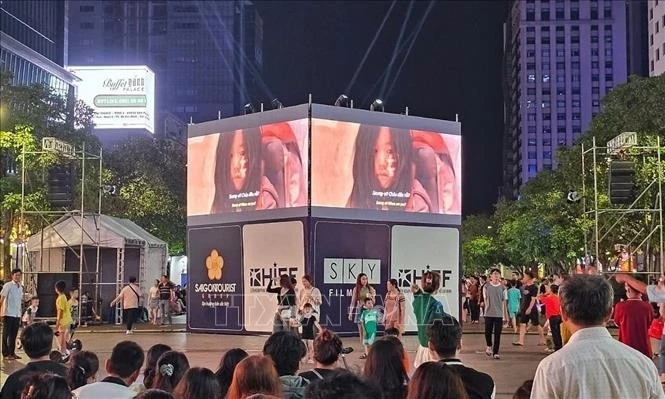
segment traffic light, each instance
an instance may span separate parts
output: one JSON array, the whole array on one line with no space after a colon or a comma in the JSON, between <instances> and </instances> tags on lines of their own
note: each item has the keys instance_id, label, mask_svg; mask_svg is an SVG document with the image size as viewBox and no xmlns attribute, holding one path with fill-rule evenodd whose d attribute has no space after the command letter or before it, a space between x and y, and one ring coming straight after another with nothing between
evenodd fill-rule
<instances>
[{"instance_id":1,"label":"traffic light","mask_svg":"<svg viewBox=\"0 0 665 399\"><path fill-rule=\"evenodd\" d=\"M610 203L615 204L631 204L635 199L635 165L633 161L615 160L611 161L609 171L609 193Z\"/></svg>"},{"instance_id":2,"label":"traffic light","mask_svg":"<svg viewBox=\"0 0 665 399\"><path fill-rule=\"evenodd\" d=\"M74 182L74 178L73 167L68 164L55 165L49 168L48 172L47 193L47 197L52 208L71 208L73 200Z\"/></svg>"}]
</instances>

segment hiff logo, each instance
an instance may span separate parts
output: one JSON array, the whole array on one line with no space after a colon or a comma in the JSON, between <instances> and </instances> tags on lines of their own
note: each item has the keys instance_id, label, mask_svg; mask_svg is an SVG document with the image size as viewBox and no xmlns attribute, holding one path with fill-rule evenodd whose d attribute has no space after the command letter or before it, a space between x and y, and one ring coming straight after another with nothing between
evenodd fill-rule
<instances>
[{"instance_id":1,"label":"hiff logo","mask_svg":"<svg viewBox=\"0 0 665 399\"><path fill-rule=\"evenodd\" d=\"M285 274L295 278L299 267L293 266L278 266L277 262L270 267L264 267L250 268L249 279L249 283L250 287L259 287L263 288L267 287L270 280Z\"/></svg>"},{"instance_id":2,"label":"hiff logo","mask_svg":"<svg viewBox=\"0 0 665 399\"><path fill-rule=\"evenodd\" d=\"M430 265L426 265L425 268L412 267L410 268L402 268L398 269L398 275L397 279L399 288L406 289L404 288L409 288L414 284L420 285L420 282L424 273L431 271L439 274L440 280L440 288L446 288L446 281L449 281L453 271L444 269L431 269Z\"/></svg>"},{"instance_id":3,"label":"hiff logo","mask_svg":"<svg viewBox=\"0 0 665 399\"><path fill-rule=\"evenodd\" d=\"M209 256L206 258L205 265L207 269L207 273L209 280L222 280L222 272L224 265L224 260L222 256L216 249L212 249Z\"/></svg>"}]
</instances>

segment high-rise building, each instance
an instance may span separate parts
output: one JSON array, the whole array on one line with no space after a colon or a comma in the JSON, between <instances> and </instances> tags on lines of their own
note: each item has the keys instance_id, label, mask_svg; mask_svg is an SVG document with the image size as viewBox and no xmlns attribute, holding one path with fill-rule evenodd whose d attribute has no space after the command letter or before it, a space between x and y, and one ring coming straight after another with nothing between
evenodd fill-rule
<instances>
[{"instance_id":1,"label":"high-rise building","mask_svg":"<svg viewBox=\"0 0 665 399\"><path fill-rule=\"evenodd\" d=\"M123 65L147 65L155 72L156 86L157 134L172 130L174 116L185 122L198 122L239 114L244 104L257 98L260 94L257 89L262 67L262 20L252 2L245 0L221 1L190 1L186 2L159 0L136 1L132 0L79 0L69 9L69 33L73 39L69 45L69 64L84 66Z\"/></svg>"},{"instance_id":2,"label":"high-rise building","mask_svg":"<svg viewBox=\"0 0 665 399\"><path fill-rule=\"evenodd\" d=\"M648 2L648 23L649 45L649 76L657 76L665 73L665 0L652 0Z\"/></svg>"},{"instance_id":3,"label":"high-rise building","mask_svg":"<svg viewBox=\"0 0 665 399\"><path fill-rule=\"evenodd\" d=\"M0 69L11 72L13 76L13 83L17 85L42 84L49 86L65 97L73 99L75 94L74 84L77 78L63 68L67 61L67 53L68 35L66 21L66 15L69 2L65 0L1 0L0 5Z\"/></svg>"},{"instance_id":4,"label":"high-rise building","mask_svg":"<svg viewBox=\"0 0 665 399\"><path fill-rule=\"evenodd\" d=\"M625 1L566 1L526 0L513 2L509 18L505 27L505 85L506 135L504 163L504 183L503 194L508 197L516 197L521 186L536 175L539 171L556 168L556 154L558 148L572 145L588 127L593 116L600 111L600 103L603 97L616 86L626 82L628 74L627 49L627 12Z\"/></svg>"},{"instance_id":5,"label":"high-rise building","mask_svg":"<svg viewBox=\"0 0 665 399\"><path fill-rule=\"evenodd\" d=\"M632 0L626 1L627 19L627 32L628 74L645 77L649 76L648 35L648 27L647 20L649 0Z\"/></svg>"}]
</instances>

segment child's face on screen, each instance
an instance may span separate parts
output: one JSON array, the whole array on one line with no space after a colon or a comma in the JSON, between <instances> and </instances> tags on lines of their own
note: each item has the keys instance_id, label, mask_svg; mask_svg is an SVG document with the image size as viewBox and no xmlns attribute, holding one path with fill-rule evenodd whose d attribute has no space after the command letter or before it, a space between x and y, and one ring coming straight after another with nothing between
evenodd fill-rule
<instances>
[{"instance_id":1,"label":"child's face on screen","mask_svg":"<svg viewBox=\"0 0 665 399\"><path fill-rule=\"evenodd\" d=\"M248 171L248 157L245 148L244 138L241 130L237 130L233 135L229 157L231 176L231 178L234 188L239 191L244 185Z\"/></svg>"},{"instance_id":2,"label":"child's face on screen","mask_svg":"<svg viewBox=\"0 0 665 399\"><path fill-rule=\"evenodd\" d=\"M388 128L382 127L376 140L374 151L374 172L381 188L386 189L390 187L394 182L396 177L397 163L397 156L394 151L392 137Z\"/></svg>"}]
</instances>

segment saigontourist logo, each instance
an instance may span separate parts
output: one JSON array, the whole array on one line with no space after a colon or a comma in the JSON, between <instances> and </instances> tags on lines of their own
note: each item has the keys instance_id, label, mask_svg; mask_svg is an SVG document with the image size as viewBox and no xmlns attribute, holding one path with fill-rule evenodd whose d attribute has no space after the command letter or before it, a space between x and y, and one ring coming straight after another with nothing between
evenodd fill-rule
<instances>
[{"instance_id":1,"label":"saigontourist logo","mask_svg":"<svg viewBox=\"0 0 665 399\"><path fill-rule=\"evenodd\" d=\"M211 280L221 280L222 276L222 272L224 265L224 260L222 256L218 252L216 249L213 249L210 254L206 259L206 265L208 277Z\"/></svg>"},{"instance_id":2,"label":"saigontourist logo","mask_svg":"<svg viewBox=\"0 0 665 399\"><path fill-rule=\"evenodd\" d=\"M236 283L195 283L195 292L201 293L203 298L213 298L222 297L222 295L232 294L236 292ZM212 249L205 261L205 268L207 272L207 280L216 281L222 280L224 264L224 258L216 249Z\"/></svg>"}]
</instances>

